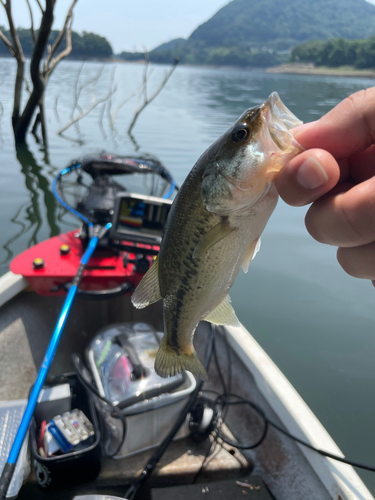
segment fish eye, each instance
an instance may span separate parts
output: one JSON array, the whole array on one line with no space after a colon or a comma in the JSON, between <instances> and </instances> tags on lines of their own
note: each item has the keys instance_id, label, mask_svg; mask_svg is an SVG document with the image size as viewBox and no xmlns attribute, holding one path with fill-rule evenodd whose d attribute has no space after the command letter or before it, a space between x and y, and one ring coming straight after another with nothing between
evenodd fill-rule
<instances>
[{"instance_id":1,"label":"fish eye","mask_svg":"<svg viewBox=\"0 0 375 500\"><path fill-rule=\"evenodd\" d=\"M244 141L248 138L250 133L249 129L246 125L242 124L235 127L232 132L232 140L237 143L243 142Z\"/></svg>"}]
</instances>

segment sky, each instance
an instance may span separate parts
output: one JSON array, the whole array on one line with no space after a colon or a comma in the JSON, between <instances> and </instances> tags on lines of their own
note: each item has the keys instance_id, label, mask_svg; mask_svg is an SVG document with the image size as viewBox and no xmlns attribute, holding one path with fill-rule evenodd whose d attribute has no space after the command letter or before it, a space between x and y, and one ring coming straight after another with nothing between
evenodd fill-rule
<instances>
[{"instance_id":1,"label":"sky","mask_svg":"<svg viewBox=\"0 0 375 500\"><path fill-rule=\"evenodd\" d=\"M176 38L186 38L201 24L207 20L223 6L228 3L228 0L189 0L185 1L171 0L78 0L74 10L73 31L91 31L107 38L111 44L115 53L137 50L142 51L143 44L149 51L161 44ZM17 27L30 27L30 18L26 0L13 0L13 16ZM58 29L61 27L70 4L72 0L60 0L56 1L54 28ZM34 23L35 25L40 13L35 0L30 0L35 17ZM8 26L3 8L0 12L0 25ZM40 0L43 5L44 0Z\"/></svg>"},{"instance_id":2,"label":"sky","mask_svg":"<svg viewBox=\"0 0 375 500\"><path fill-rule=\"evenodd\" d=\"M80 32L84 30L93 32L106 37L111 44L115 54L124 51L142 51L144 45L149 51L163 43L176 38L186 38L201 24L209 19L222 7L227 4L230 0L189 0L185 1L173 0L78 0L74 10L73 30ZM13 0L13 11L16 27L30 27L30 19L26 0ZM56 3L54 28L59 29L62 25L71 0L58 0ZM37 6L36 0L30 0L35 17L34 23L36 24L40 12ZM0 9L0 25L8 26L3 9ZM375 4L375 0L367 0L371 3ZM44 0L40 1L44 4Z\"/></svg>"}]
</instances>

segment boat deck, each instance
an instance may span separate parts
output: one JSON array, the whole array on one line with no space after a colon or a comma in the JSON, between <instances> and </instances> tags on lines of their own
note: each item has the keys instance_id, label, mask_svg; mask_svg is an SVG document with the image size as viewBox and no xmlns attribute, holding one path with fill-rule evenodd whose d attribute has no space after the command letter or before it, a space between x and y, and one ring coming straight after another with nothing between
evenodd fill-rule
<instances>
[{"instance_id":1,"label":"boat deck","mask_svg":"<svg viewBox=\"0 0 375 500\"><path fill-rule=\"evenodd\" d=\"M239 451L225 444L216 444L196 482L201 484L226 479L234 481L245 476L260 476L273 497L278 500L289 500L305 498L317 498L324 500L332 498L296 444L288 438L271 428L262 444L256 449ZM0 327L0 400L11 400L26 398L41 363L63 301L61 297L41 297L29 292L23 292L1 307ZM139 312L133 308L128 297L122 297L109 301L95 302L79 299L75 303L69 318L55 359L51 369L51 376L72 371L71 353L77 352L83 355L85 348L101 327L113 323L133 321L149 322L157 329L162 329L162 311L159 303ZM37 486L35 477L32 473L19 494L19 499L70 499L76 494L104 493L122 496L126 490L126 486L141 471L152 451L148 451L134 456L119 460L102 459L102 470L96 482L52 493L43 491ZM210 440L195 444L189 437L170 445L147 484L140 498L149 499L151 487L173 486L192 483L210 446ZM280 421L259 390L252 376L237 356L228 346L220 333L217 337L217 350L220 367L225 381L231 378L231 392L249 399L261 407L268 417L280 425ZM224 420L230 433L241 442L253 442L261 435L263 423L251 408L241 406L230 409ZM203 321L196 332L195 343L199 356L203 359L209 325ZM211 362L209 373L210 380L203 389L224 392L215 362Z\"/></svg>"}]
</instances>

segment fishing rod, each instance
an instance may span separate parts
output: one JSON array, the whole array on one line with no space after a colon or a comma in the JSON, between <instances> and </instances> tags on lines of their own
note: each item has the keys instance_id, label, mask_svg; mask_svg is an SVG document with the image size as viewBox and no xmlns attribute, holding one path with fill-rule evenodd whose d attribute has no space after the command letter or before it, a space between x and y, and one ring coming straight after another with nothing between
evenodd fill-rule
<instances>
[{"instance_id":1,"label":"fishing rod","mask_svg":"<svg viewBox=\"0 0 375 500\"><path fill-rule=\"evenodd\" d=\"M36 382L33 387L24 413L6 463L3 469L0 479L0 499L5 499L11 482L21 448L31 422L38 398L56 353L66 322L83 276L84 271L99 241L111 227L113 223L108 223L103 227L94 225L88 221L93 234L85 251L81 258L79 267L76 275L68 292L45 355L37 376Z\"/></svg>"}]
</instances>

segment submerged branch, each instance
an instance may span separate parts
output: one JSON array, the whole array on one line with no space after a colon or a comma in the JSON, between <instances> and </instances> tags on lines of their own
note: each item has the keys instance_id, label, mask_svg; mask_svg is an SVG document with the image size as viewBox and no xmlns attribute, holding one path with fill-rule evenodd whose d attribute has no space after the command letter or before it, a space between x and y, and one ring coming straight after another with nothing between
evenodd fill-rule
<instances>
[{"instance_id":1,"label":"submerged branch","mask_svg":"<svg viewBox=\"0 0 375 500\"><path fill-rule=\"evenodd\" d=\"M58 112L57 106L58 106L59 95L58 94L55 98L54 105L54 113L57 121L60 122L60 118Z\"/></svg>"},{"instance_id":2,"label":"submerged branch","mask_svg":"<svg viewBox=\"0 0 375 500\"><path fill-rule=\"evenodd\" d=\"M78 101L80 97L82 90L89 85L94 84L94 89L96 85L103 72L105 65L103 65L95 76L91 79L81 85L78 85L81 73L84 65L86 61L83 62L78 71L78 72L75 84L74 99L74 104L71 113L71 119L73 119L75 110L76 108L81 113L83 113L83 110Z\"/></svg>"},{"instance_id":3,"label":"submerged branch","mask_svg":"<svg viewBox=\"0 0 375 500\"><path fill-rule=\"evenodd\" d=\"M103 98L93 102L92 106L78 116L74 118L67 124L58 131L57 134L60 135L72 125L82 119L86 116L94 109L100 104L109 100L112 95L116 92L117 88L117 85L112 91Z\"/></svg>"},{"instance_id":4,"label":"submerged branch","mask_svg":"<svg viewBox=\"0 0 375 500\"><path fill-rule=\"evenodd\" d=\"M110 98L107 105L107 115L109 123L110 128L113 132L113 127L111 119L111 112L112 102L112 98ZM118 66L114 66L111 71L109 82L109 91L113 90L114 86L114 78L117 67Z\"/></svg>"},{"instance_id":5,"label":"submerged branch","mask_svg":"<svg viewBox=\"0 0 375 500\"><path fill-rule=\"evenodd\" d=\"M132 121L128 129L129 136L131 136L131 132L140 114L146 107L149 104L154 100L164 87L177 66L179 59L175 57L174 63L171 69L166 73L164 78L161 84L153 94L150 98L147 98L147 90L144 88L143 92L144 98L143 104L137 109L135 113ZM144 86L145 88L147 84L147 79L144 73ZM148 65L147 58L146 60L146 65Z\"/></svg>"},{"instance_id":6,"label":"submerged branch","mask_svg":"<svg viewBox=\"0 0 375 500\"><path fill-rule=\"evenodd\" d=\"M111 124L112 128L114 128L117 115L121 108L135 96L139 91L139 89L138 89L135 91L129 96L122 101L115 110L112 115L111 120Z\"/></svg>"},{"instance_id":7,"label":"submerged branch","mask_svg":"<svg viewBox=\"0 0 375 500\"><path fill-rule=\"evenodd\" d=\"M99 128L102 134L104 140L106 140L107 136L104 129L103 122L104 113L107 105L107 103L105 102L102 107L98 122L99 124Z\"/></svg>"}]
</instances>

